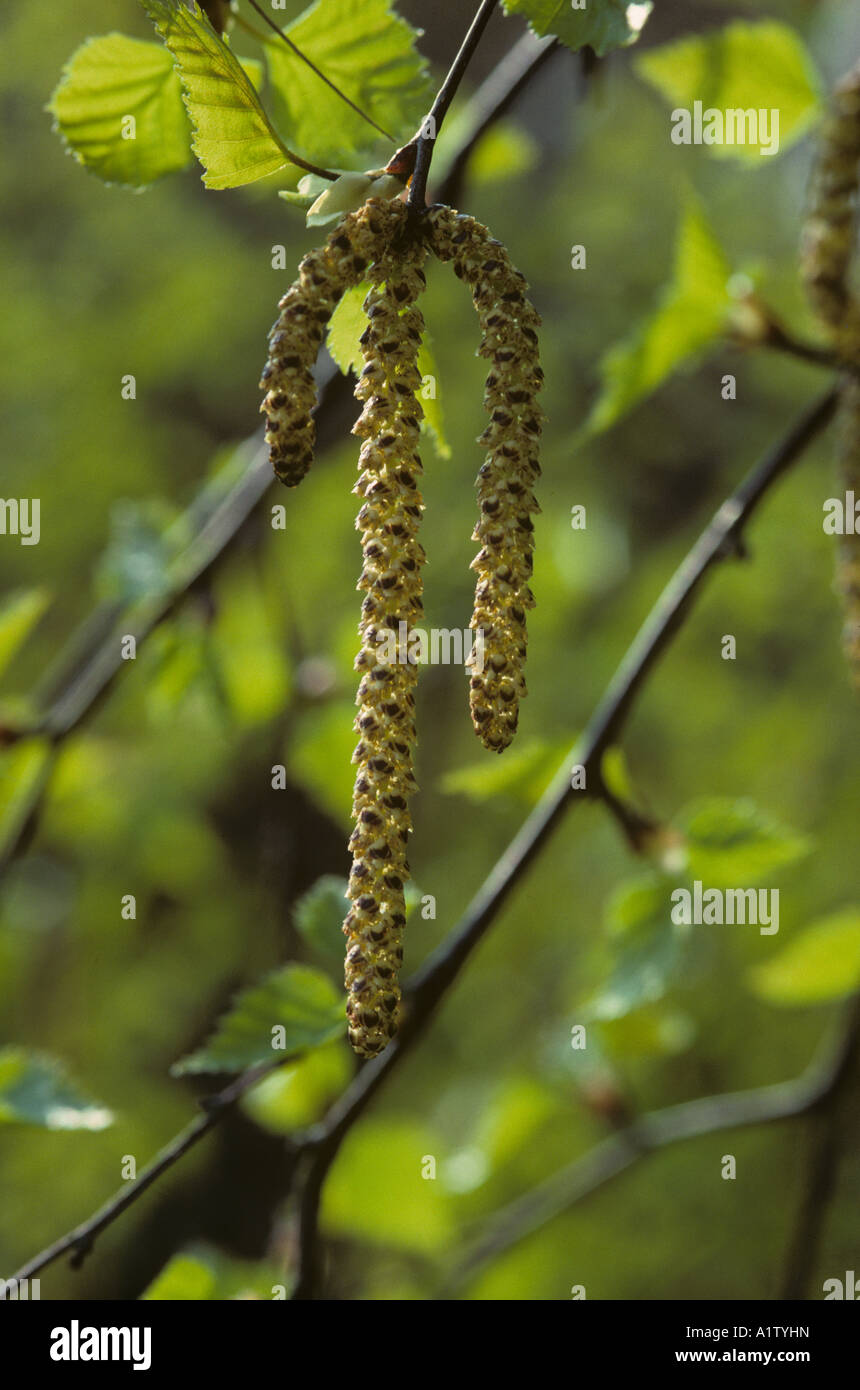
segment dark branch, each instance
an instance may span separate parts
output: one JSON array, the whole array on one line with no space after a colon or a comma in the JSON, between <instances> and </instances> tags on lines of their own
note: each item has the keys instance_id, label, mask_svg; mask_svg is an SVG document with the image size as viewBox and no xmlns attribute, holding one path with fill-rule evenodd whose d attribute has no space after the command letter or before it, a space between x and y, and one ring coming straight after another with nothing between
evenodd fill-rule
<instances>
[{"instance_id":1,"label":"dark branch","mask_svg":"<svg viewBox=\"0 0 860 1390\"><path fill-rule=\"evenodd\" d=\"M796 1080L753 1090L708 1097L646 1114L498 1213L488 1222L483 1234L461 1255L440 1296L451 1297L482 1267L566 1211L643 1158L670 1144L719 1131L772 1123L810 1114L814 1115L840 1094L853 1066L860 1036L860 995L852 1001L835 1040L829 1039L809 1068ZM803 1297L797 1292L785 1297Z\"/></svg>"},{"instance_id":2,"label":"dark branch","mask_svg":"<svg viewBox=\"0 0 860 1390\"><path fill-rule=\"evenodd\" d=\"M458 53L417 136L417 154L408 200L410 206L420 210L425 206L426 188L435 142L451 103L483 33L496 6L496 0L482 0Z\"/></svg>"}]
</instances>

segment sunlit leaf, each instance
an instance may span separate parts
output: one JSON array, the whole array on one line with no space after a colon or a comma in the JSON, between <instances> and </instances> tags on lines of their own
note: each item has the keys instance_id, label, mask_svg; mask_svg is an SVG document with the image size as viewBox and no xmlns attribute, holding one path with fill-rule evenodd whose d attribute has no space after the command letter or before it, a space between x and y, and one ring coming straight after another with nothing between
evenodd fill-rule
<instances>
[{"instance_id":1,"label":"sunlit leaf","mask_svg":"<svg viewBox=\"0 0 860 1390\"><path fill-rule=\"evenodd\" d=\"M114 1122L110 1111L86 1098L67 1077L63 1065L57 1060L22 1047L11 1046L0 1049L0 1123L16 1123L41 1126L53 1130L102 1130Z\"/></svg>"},{"instance_id":2,"label":"sunlit leaf","mask_svg":"<svg viewBox=\"0 0 860 1390\"><path fill-rule=\"evenodd\" d=\"M396 145L412 135L428 104L429 86L426 64L415 46L416 30L391 11L387 0L318 0L285 30L308 58L355 103L390 134ZM349 106L282 42L273 37L266 47L270 78L272 113L287 140L308 159L327 165L332 160L349 163L348 155L371 147L382 137Z\"/></svg>"},{"instance_id":3,"label":"sunlit leaf","mask_svg":"<svg viewBox=\"0 0 860 1390\"><path fill-rule=\"evenodd\" d=\"M760 879L800 859L809 852L809 841L760 810L749 801L735 801L729 798L716 798L695 803L682 812L677 822L686 843L688 875L710 887L740 887L757 884Z\"/></svg>"},{"instance_id":4,"label":"sunlit leaf","mask_svg":"<svg viewBox=\"0 0 860 1390\"><path fill-rule=\"evenodd\" d=\"M683 363L692 363L721 334L731 302L726 288L730 269L697 204L690 202L682 219L676 244L674 278L661 294L656 310L623 341L609 349L600 362L601 392L584 427L587 433L597 433L608 428L654 390Z\"/></svg>"},{"instance_id":5,"label":"sunlit leaf","mask_svg":"<svg viewBox=\"0 0 860 1390\"><path fill-rule=\"evenodd\" d=\"M264 1079L243 1098L242 1107L253 1120L264 1128L276 1134L287 1134L306 1127L320 1119L329 1105L344 1089L354 1072L354 1058L347 1044L340 1039L310 1052L294 1064L280 1068Z\"/></svg>"},{"instance_id":6,"label":"sunlit leaf","mask_svg":"<svg viewBox=\"0 0 860 1390\"><path fill-rule=\"evenodd\" d=\"M161 44L130 38L116 32L86 41L69 60L49 106L61 137L77 160L106 181L139 188L166 174L184 169L192 162L190 123L182 102L181 84L170 53Z\"/></svg>"},{"instance_id":7,"label":"sunlit leaf","mask_svg":"<svg viewBox=\"0 0 860 1390\"><path fill-rule=\"evenodd\" d=\"M798 1006L822 1003L851 994L860 986L860 909L848 908L817 921L796 935L778 955L749 971L748 979L755 993L770 1003L782 1006Z\"/></svg>"},{"instance_id":8,"label":"sunlit leaf","mask_svg":"<svg viewBox=\"0 0 860 1390\"><path fill-rule=\"evenodd\" d=\"M694 103L699 102L702 115L709 110L720 112L724 123L726 113L740 111L746 114L743 137L752 136L748 113L756 112L756 139L725 139L703 146L712 155L757 162L769 148L772 154L786 150L802 137L816 117L820 103L818 74L807 50L794 29L774 21L750 22L738 21L712 32L682 39L636 56L634 69L660 93L675 110L694 111ZM761 112L767 113L766 133L758 126ZM777 113L778 125L775 133L771 128L771 112Z\"/></svg>"},{"instance_id":9,"label":"sunlit leaf","mask_svg":"<svg viewBox=\"0 0 860 1390\"><path fill-rule=\"evenodd\" d=\"M197 1072L239 1072L255 1065L296 1056L331 1040L345 1030L343 1000L329 979L318 971L301 965L287 965L240 994L229 1012L222 1017L208 1042L172 1067L172 1074L177 1076ZM285 1030L282 1038L278 1030Z\"/></svg>"},{"instance_id":10,"label":"sunlit leaf","mask_svg":"<svg viewBox=\"0 0 860 1390\"><path fill-rule=\"evenodd\" d=\"M553 35L574 51L588 44L601 56L613 48L626 45L636 40L652 8L650 0L643 3L629 3L625 0L587 0L586 4L574 6L570 0L502 0L508 13L523 15L538 36Z\"/></svg>"},{"instance_id":11,"label":"sunlit leaf","mask_svg":"<svg viewBox=\"0 0 860 1390\"><path fill-rule=\"evenodd\" d=\"M447 795L461 795L478 805L500 796L508 796L530 805L537 802L557 772L562 758L569 748L570 741L550 742L540 739L533 739L513 747L504 759L485 760L452 769L440 779L440 789Z\"/></svg>"},{"instance_id":12,"label":"sunlit leaf","mask_svg":"<svg viewBox=\"0 0 860 1390\"><path fill-rule=\"evenodd\" d=\"M9 594L0 605L0 677L2 675L45 611L51 597L45 589L32 589Z\"/></svg>"},{"instance_id":13,"label":"sunlit leaf","mask_svg":"<svg viewBox=\"0 0 860 1390\"><path fill-rule=\"evenodd\" d=\"M212 189L236 187L262 178L281 168L288 162L288 153L265 114L251 79L225 42L213 30L195 3L190 10L179 0L141 0L178 65L184 99L193 127L193 150L204 169L203 182Z\"/></svg>"}]
</instances>

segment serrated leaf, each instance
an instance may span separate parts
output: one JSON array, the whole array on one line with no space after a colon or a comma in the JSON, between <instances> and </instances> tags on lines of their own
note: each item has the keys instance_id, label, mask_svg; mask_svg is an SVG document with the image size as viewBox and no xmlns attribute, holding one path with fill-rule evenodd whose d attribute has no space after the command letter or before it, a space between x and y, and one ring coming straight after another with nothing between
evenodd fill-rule
<instances>
[{"instance_id":1,"label":"serrated leaf","mask_svg":"<svg viewBox=\"0 0 860 1390\"><path fill-rule=\"evenodd\" d=\"M671 921L671 881L665 876L653 872L621 884L609 900L606 911L606 926L615 943L617 959L608 980L585 1005L587 1014L598 1021L615 1020L662 999L681 959L681 946L687 931L679 928Z\"/></svg>"},{"instance_id":2,"label":"serrated leaf","mask_svg":"<svg viewBox=\"0 0 860 1390\"><path fill-rule=\"evenodd\" d=\"M693 112L695 102L700 102L703 115L706 110L727 111L778 111L778 151L783 151L797 142L815 119L820 103L819 81L815 66L801 39L793 29L774 21L750 22L738 21L706 35L685 38L636 56L634 69L676 109ZM758 161L767 142L724 141L704 146L715 157ZM769 119L766 133L773 138ZM744 124L744 135L751 134Z\"/></svg>"},{"instance_id":3,"label":"serrated leaf","mask_svg":"<svg viewBox=\"0 0 860 1390\"><path fill-rule=\"evenodd\" d=\"M735 801L729 798L715 798L695 803L681 813L677 822L686 842L687 868L690 877L710 887L734 887L755 886L763 878L801 858L809 852L809 841L760 810L750 801Z\"/></svg>"},{"instance_id":4,"label":"serrated leaf","mask_svg":"<svg viewBox=\"0 0 860 1390\"><path fill-rule=\"evenodd\" d=\"M48 592L43 589L31 589L10 594L0 605L0 677L2 675L45 611L50 599Z\"/></svg>"},{"instance_id":5,"label":"serrated leaf","mask_svg":"<svg viewBox=\"0 0 860 1390\"><path fill-rule=\"evenodd\" d=\"M213 30L195 2L190 10L179 0L141 0L178 65L185 105L193 125L193 151L204 168L203 183L213 189L231 188L259 180L284 167L291 157L266 115L249 76L225 42Z\"/></svg>"},{"instance_id":6,"label":"serrated leaf","mask_svg":"<svg viewBox=\"0 0 860 1390\"><path fill-rule=\"evenodd\" d=\"M553 35L574 51L586 45L591 46L600 57L612 49L635 42L652 8L652 3L629 3L625 0L589 0L580 7L574 8L570 0L502 0L508 13L524 15L537 36Z\"/></svg>"},{"instance_id":7,"label":"serrated leaf","mask_svg":"<svg viewBox=\"0 0 860 1390\"><path fill-rule=\"evenodd\" d=\"M860 986L860 909L848 908L817 921L795 936L777 957L750 970L747 978L755 993L770 1003L781 1006L798 1006L822 1003L849 995Z\"/></svg>"},{"instance_id":8,"label":"serrated leaf","mask_svg":"<svg viewBox=\"0 0 860 1390\"><path fill-rule=\"evenodd\" d=\"M140 188L167 174L184 169L192 163L190 123L183 105L180 81L170 53L160 44L113 33L84 42L68 62L48 107L55 119L55 127L78 162L106 181ZM128 117L134 119L133 138L129 137Z\"/></svg>"},{"instance_id":9,"label":"serrated leaf","mask_svg":"<svg viewBox=\"0 0 860 1390\"><path fill-rule=\"evenodd\" d=\"M345 1028L343 999L327 977L313 968L292 964L275 971L258 984L242 992L230 1010L219 1022L213 1035L206 1044L170 1068L173 1076L202 1072L240 1072L264 1062L296 1057L338 1036ZM285 1029L283 1044L273 1048L273 1028Z\"/></svg>"},{"instance_id":10,"label":"serrated leaf","mask_svg":"<svg viewBox=\"0 0 860 1390\"><path fill-rule=\"evenodd\" d=\"M53 1130L102 1130L114 1122L110 1111L86 1098L68 1078L63 1066L58 1060L22 1047L11 1046L0 1049L0 1123L15 1123L36 1125Z\"/></svg>"},{"instance_id":11,"label":"serrated leaf","mask_svg":"<svg viewBox=\"0 0 860 1390\"><path fill-rule=\"evenodd\" d=\"M388 0L316 0L285 32L310 60L358 106L389 132L396 145L410 136L424 114L430 87L426 64L414 45L419 33L389 9ZM266 45L273 115L288 139L309 159L323 164L372 147L381 137L282 42L275 39Z\"/></svg>"},{"instance_id":12,"label":"serrated leaf","mask_svg":"<svg viewBox=\"0 0 860 1390\"><path fill-rule=\"evenodd\" d=\"M296 903L293 914L296 927L307 942L322 953L341 961L344 951L343 922L349 907L346 896L347 880L334 875L324 875L317 880L303 897Z\"/></svg>"},{"instance_id":13,"label":"serrated leaf","mask_svg":"<svg viewBox=\"0 0 860 1390\"><path fill-rule=\"evenodd\" d=\"M595 434L608 428L653 391L683 363L692 363L722 332L731 301L726 288L731 271L697 204L691 201L684 214L676 241L674 278L661 294L655 311L622 342L610 348L600 361L601 392L585 425L585 434Z\"/></svg>"}]
</instances>

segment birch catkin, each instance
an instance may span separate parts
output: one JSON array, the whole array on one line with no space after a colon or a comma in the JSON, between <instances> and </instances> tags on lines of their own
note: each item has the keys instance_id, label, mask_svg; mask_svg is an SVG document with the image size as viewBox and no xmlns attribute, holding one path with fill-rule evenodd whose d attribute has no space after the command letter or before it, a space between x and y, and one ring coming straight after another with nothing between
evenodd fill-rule
<instances>
[{"instance_id":1,"label":"birch catkin","mask_svg":"<svg viewBox=\"0 0 860 1390\"><path fill-rule=\"evenodd\" d=\"M363 568L358 587L365 591L360 625L361 647L354 666L361 672L355 726L360 738L352 760L357 764L353 806L355 826L349 845L354 858L347 891L352 905L343 927L348 940L345 975L349 1040L360 1056L376 1056L396 1033L400 1001L399 975L405 919L404 887L409 875L407 853L411 824L408 801L416 789L413 767L417 670L408 636L423 612L421 570L425 555L416 535L424 506L417 482L423 470L417 450L422 409L415 395L421 380L416 363L424 321L415 303L425 284L422 266L427 249L419 239L399 240L396 234L387 251L370 268L371 289L364 303L369 325L360 339L365 365L355 392L365 405L353 432L362 437L356 491L363 501L356 523L362 535ZM408 211L399 203L400 233L404 232Z\"/></svg>"},{"instance_id":2,"label":"birch catkin","mask_svg":"<svg viewBox=\"0 0 860 1390\"><path fill-rule=\"evenodd\" d=\"M838 356L855 372L842 382L837 422L837 473L847 495L860 496L860 383L856 374L860 369L860 296L851 281L857 234L857 203L860 172L860 63L836 85L831 111L824 126L821 148L813 180L812 205L804 231L802 250L802 270L811 302L829 329ZM860 688L860 539L845 516L844 532L839 538L836 583L844 608L843 647L855 687Z\"/></svg>"},{"instance_id":3,"label":"birch catkin","mask_svg":"<svg viewBox=\"0 0 860 1390\"><path fill-rule=\"evenodd\" d=\"M492 362L483 399L491 421L479 439L489 450L477 477L479 519L472 537L482 546L471 567L478 573L471 627L475 637L470 659L470 705L474 728L487 748L499 752L509 745L516 731L520 701L526 693L524 670L527 646L526 613L535 603L528 583L532 574L533 514L540 511L531 489L540 472L538 457L542 417L535 400L543 381L536 334L541 320L525 296L526 280L513 266L505 247L474 219L441 205L428 213L432 249L441 261L452 261L455 273L470 286L483 337L478 352Z\"/></svg>"},{"instance_id":4,"label":"birch catkin","mask_svg":"<svg viewBox=\"0 0 860 1390\"><path fill-rule=\"evenodd\" d=\"M331 315L345 290L359 283L375 257L380 255L404 217L402 205L375 199L342 219L322 246L307 253L299 265L299 275L279 303L280 314L269 335L269 356L259 385L266 393L261 409L266 416L266 439L274 472L286 486L296 486L305 477L313 461L315 430L312 412L316 402L316 387L311 373Z\"/></svg>"}]
</instances>

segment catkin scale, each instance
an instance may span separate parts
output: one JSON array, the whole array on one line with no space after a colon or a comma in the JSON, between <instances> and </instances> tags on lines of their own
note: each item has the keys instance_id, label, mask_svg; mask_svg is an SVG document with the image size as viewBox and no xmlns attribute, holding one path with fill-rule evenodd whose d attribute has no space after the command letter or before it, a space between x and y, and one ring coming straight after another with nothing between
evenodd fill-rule
<instances>
[{"instance_id":1,"label":"catkin scale","mask_svg":"<svg viewBox=\"0 0 860 1390\"><path fill-rule=\"evenodd\" d=\"M477 576L471 627L476 639L470 659L470 706L474 728L486 747L499 753L511 743L517 728L520 700L527 694L523 671L527 648L526 613L535 603L530 587L534 535L532 515L539 511L532 486L541 473L538 458L543 416L535 402L543 382L538 346L539 316L526 297L526 280L514 267L504 246L473 218L441 205L428 212L431 249L440 260L453 262L455 273L470 286L483 337L478 352L493 363L485 383L484 405L491 419L478 441L489 450L476 480L480 516L472 537L482 547L472 564Z\"/></svg>"},{"instance_id":2,"label":"catkin scale","mask_svg":"<svg viewBox=\"0 0 860 1390\"><path fill-rule=\"evenodd\" d=\"M322 246L307 253L300 263L298 276L279 303L280 314L269 335L268 359L259 386L266 394L260 410L266 415L266 439L274 472L285 485L293 488L305 477L313 461L315 427L312 414L317 398L312 372L330 318L345 290L359 283L373 259L381 253L402 222L402 205L375 199L341 219Z\"/></svg>"},{"instance_id":3,"label":"catkin scale","mask_svg":"<svg viewBox=\"0 0 860 1390\"><path fill-rule=\"evenodd\" d=\"M343 926L348 940L345 971L349 1039L355 1051L368 1058L378 1054L396 1033L400 1006L399 970L402 963L402 933L405 922L405 884L410 874L407 853L411 826L409 799L417 788L413 768L417 668L409 649L409 634L423 613L421 569L425 557L416 532L424 509L418 482L423 470L417 450L422 409L415 395L421 380L416 364L424 321L414 303L424 286L423 263L427 249L419 239L405 235L408 213L399 205L402 221L388 248L370 267L371 288L363 305L369 322L360 340L365 366L355 390L364 407L353 431L362 438L359 460L360 476L354 490L362 500L356 525L362 536L363 570L357 586L364 594L359 631L362 643L354 665L361 674L355 727L360 739L352 759L357 765L353 804L354 829L349 844L354 858L348 886L351 907Z\"/></svg>"},{"instance_id":4,"label":"catkin scale","mask_svg":"<svg viewBox=\"0 0 860 1390\"><path fill-rule=\"evenodd\" d=\"M860 298L851 280L856 246L858 181L860 174L860 63L835 86L831 111L825 122L820 151L813 179L810 213L804 229L801 265L810 300L829 330L838 356L853 370L841 383L837 418L837 465L840 482L847 493L860 494L860 383L856 374L860 369ZM860 689L860 538L846 527L839 539L836 584L844 608L843 647L855 687Z\"/></svg>"}]
</instances>

